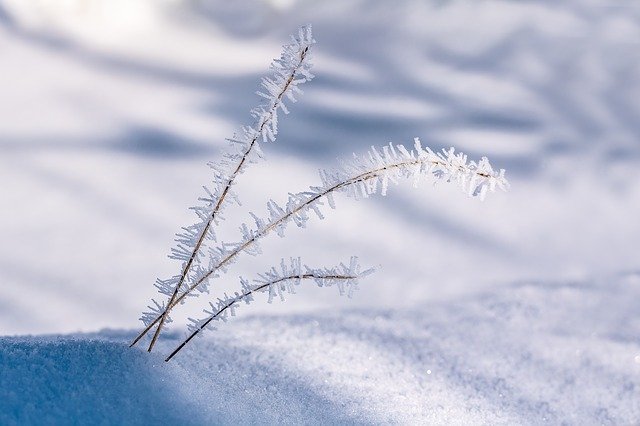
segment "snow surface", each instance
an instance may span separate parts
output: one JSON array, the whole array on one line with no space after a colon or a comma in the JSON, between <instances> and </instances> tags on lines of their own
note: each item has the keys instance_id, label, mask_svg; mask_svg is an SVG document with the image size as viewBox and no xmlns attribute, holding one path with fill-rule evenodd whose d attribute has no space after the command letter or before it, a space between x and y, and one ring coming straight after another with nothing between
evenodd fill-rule
<instances>
[{"instance_id":1,"label":"snow surface","mask_svg":"<svg viewBox=\"0 0 640 426\"><path fill-rule=\"evenodd\" d=\"M249 0L245 2L166 0L0 0L0 275L0 335L40 335L2 338L0 345L0 424L37 418L93 420L142 422L146 420L243 421L500 423L639 424L640 314L637 279L640 232L640 7L635 0L492 1L474 2ZM482 203L468 199L452 186L392 187L389 196L358 202L338 197L338 208L304 230L290 229L286 239L265 239L263 257L242 259L211 290L236 291L239 274L251 279L284 257L299 256L312 267L332 265L358 255L363 266L380 266L351 301L333 291L306 286L283 304L256 303L239 311L240 318L194 342L170 364L124 345L139 327L138 317L154 293L153 280L175 274L176 264L165 259L175 231L194 220L186 208L194 203L209 175L205 162L214 158L259 100L253 93L291 31L311 21L316 39L315 79L280 124L279 141L264 148L269 161L245 173L237 186L245 207L229 214L227 240L237 240L236 225L249 219L246 208L264 213L267 198L283 202L288 194L318 183L316 169L329 167L335 158L391 142L410 144L416 135L433 149L454 146L476 159L486 154L497 168L505 168L513 188ZM177 343L187 317L199 315L201 305L176 311L175 334L160 343L161 353Z\"/></svg>"},{"instance_id":2,"label":"snow surface","mask_svg":"<svg viewBox=\"0 0 640 426\"><path fill-rule=\"evenodd\" d=\"M640 318L636 302L640 296L640 274L634 274L606 283L521 283L493 292L449 302L430 303L417 310L357 310L271 317L251 316L229 322L188 346L166 365L160 355L127 348L132 332L111 331L67 336L5 337L0 339L0 424L73 422L82 424L109 423L147 424L155 422L189 424L342 424L346 423L461 424L634 424L640 417ZM161 343L160 354L178 343L176 334Z\"/></svg>"}]
</instances>

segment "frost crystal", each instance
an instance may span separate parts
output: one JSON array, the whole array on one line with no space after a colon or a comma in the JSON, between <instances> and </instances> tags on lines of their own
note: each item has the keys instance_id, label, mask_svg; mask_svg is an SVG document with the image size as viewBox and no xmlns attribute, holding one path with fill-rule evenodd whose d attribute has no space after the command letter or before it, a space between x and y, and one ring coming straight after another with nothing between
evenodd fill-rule
<instances>
[{"instance_id":1,"label":"frost crystal","mask_svg":"<svg viewBox=\"0 0 640 426\"><path fill-rule=\"evenodd\" d=\"M156 320L165 310L165 306L164 301L162 304L158 303L155 299L152 299L152 305L148 305L148 311L142 313L140 319L146 327L147 326ZM165 320L166 324L172 322L171 318L167 315Z\"/></svg>"}]
</instances>

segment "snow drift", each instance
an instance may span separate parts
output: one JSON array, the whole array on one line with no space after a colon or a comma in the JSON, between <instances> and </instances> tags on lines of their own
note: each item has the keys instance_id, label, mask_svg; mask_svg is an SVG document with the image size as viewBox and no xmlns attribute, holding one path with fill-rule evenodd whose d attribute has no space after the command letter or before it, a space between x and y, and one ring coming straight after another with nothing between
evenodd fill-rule
<instances>
[{"instance_id":1,"label":"snow drift","mask_svg":"<svg viewBox=\"0 0 640 426\"><path fill-rule=\"evenodd\" d=\"M325 424L346 423L476 424L630 424L640 419L640 313L634 302L640 297L640 275L631 274L605 283L525 283L455 302L429 304L409 311L355 311L296 316L246 317L231 321L184 350L169 363L163 363L161 354L177 343L179 335L160 343L158 355L127 348L132 332L104 331L91 335L1 338L0 343L0 420L1 424L51 422L147 424L153 422L236 424L243 423Z\"/></svg>"}]
</instances>

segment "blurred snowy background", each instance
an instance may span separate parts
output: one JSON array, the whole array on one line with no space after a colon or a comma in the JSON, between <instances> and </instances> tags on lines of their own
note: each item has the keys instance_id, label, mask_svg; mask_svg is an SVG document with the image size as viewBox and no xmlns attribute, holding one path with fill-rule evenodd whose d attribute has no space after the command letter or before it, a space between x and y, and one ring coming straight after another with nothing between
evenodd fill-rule
<instances>
[{"instance_id":1,"label":"blurred snowy background","mask_svg":"<svg viewBox=\"0 0 640 426\"><path fill-rule=\"evenodd\" d=\"M636 0L462 1L142 0L0 0L0 423L129 423L178 422L182 424L310 423L509 424L637 424L640 420L640 5ZM279 141L264 148L269 160L240 177L238 190L246 207L229 211L224 240L237 240L236 226L248 219L247 208L262 214L268 197L283 202L288 194L318 182L316 169L331 166L335 158L392 142L410 144L416 135L434 149L454 146L476 159L486 154L497 168L505 168L513 189L481 201L468 198L453 185L391 188L390 195L358 202L340 197L325 221L311 220L308 230L290 229L286 238L266 238L261 258L243 257L211 291L237 290L239 275L251 278L286 257L299 255L311 266L332 265L358 254L363 265L380 265L378 273L365 279L353 300L337 297L337 290L303 286L285 303L265 304L266 296L238 313L241 317L189 346L168 365L161 360L179 342L180 333L166 333L153 354L127 348L141 312L155 292L153 281L176 273L176 263L166 258L175 231L194 220L189 210L210 178L206 162L217 157L227 138L248 121L259 80L292 31L305 22L314 26L316 78L280 124ZM174 311L175 319L197 314L198 302ZM78 333L64 336L6 337L15 334Z\"/></svg>"},{"instance_id":2,"label":"blurred snowy background","mask_svg":"<svg viewBox=\"0 0 640 426\"><path fill-rule=\"evenodd\" d=\"M208 0L5 0L0 2L0 275L0 334L67 332L137 327L139 314L154 293L153 280L176 272L176 264L166 258L175 231L193 220L186 207L192 205L209 177L205 163L216 156L239 125L249 122L248 110L258 103L257 83L292 31L303 23L312 23L317 44L314 61L317 77L281 124L278 142L264 148L269 160L241 177L238 189L245 206L261 214L269 197L279 200L318 181L316 171L340 157L390 142L411 144L414 135L433 148L454 146L476 159L486 154L497 168L505 168L513 187L509 193L490 196L485 203L468 199L454 186L395 187L389 196L358 202L342 198L324 221L313 220L307 230L291 229L286 239L268 238L261 258L244 258L213 289L235 290L238 275L253 277L284 257L299 255L310 265L331 265L357 254L364 265L381 265L379 273L365 280L354 300L339 299L335 291L307 287L285 304L257 304L250 312L269 314L324 311L338 307L399 308L434 301L454 300L525 281L550 280L560 282L633 278L640 263L640 6L635 1L507 1L503 2L335 1L320 2L287 0L231 2ZM249 218L242 208L227 221L228 240L235 240L236 225Z\"/></svg>"}]
</instances>

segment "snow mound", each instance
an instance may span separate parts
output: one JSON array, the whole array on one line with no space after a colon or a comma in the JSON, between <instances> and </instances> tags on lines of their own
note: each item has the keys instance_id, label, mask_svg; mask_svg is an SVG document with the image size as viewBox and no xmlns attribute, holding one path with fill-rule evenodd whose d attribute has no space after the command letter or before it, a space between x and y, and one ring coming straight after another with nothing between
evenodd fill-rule
<instances>
[{"instance_id":1,"label":"snow mound","mask_svg":"<svg viewBox=\"0 0 640 426\"><path fill-rule=\"evenodd\" d=\"M194 411L187 419L199 418L198 410L189 410L188 401L173 398L166 390L167 386L175 380L170 377L170 371L162 367L157 356L149 356L137 350L128 350L121 335L118 341L110 341L114 336L104 332L98 336L0 338L0 397L0 424L58 424L71 422L79 424L150 423L186 423L182 417L186 411Z\"/></svg>"},{"instance_id":2,"label":"snow mound","mask_svg":"<svg viewBox=\"0 0 640 426\"><path fill-rule=\"evenodd\" d=\"M173 276L179 268L165 258L175 232L194 219L188 210L212 175L205 162L218 159L218 151L242 124L250 122L249 109L260 101L254 93L272 58L277 57L290 32L303 23L312 23L318 43L313 61L317 76L286 119L281 117L279 142L264 148L269 161L250 168L235 188L244 206L227 212L228 221L218 230L221 241L239 241L236 231L251 210L262 216L268 199L286 203L288 194L319 184L316 170L336 166L335 159L390 142L408 144L416 136L433 149L454 147L476 160L485 154L496 168L506 168L512 189L483 203L472 202L451 187L393 188L387 199L377 197L358 203L336 197L338 209L302 230L291 228L286 239L269 238L263 241L264 257L241 257L229 270L228 280L215 280L215 295L238 291L237 276L252 278L291 254L312 265L331 265L357 254L365 264L382 266L355 303L366 309L390 309L400 281L406 298L419 304L522 280L584 279L638 268L636 241L640 240L640 73L640 1L568 0L548 2L338 1L324 2L272 1L166 0L61 0L40 1L0 0L0 42L3 78L0 82L0 181L8 182L0 192L0 209L0 234L9 244L0 245L0 329L5 334L91 332L105 327L131 329L154 293L154 278ZM280 313L306 312L348 302L335 300L334 294L308 292ZM200 306L175 321L201 315Z\"/></svg>"},{"instance_id":3,"label":"snow mound","mask_svg":"<svg viewBox=\"0 0 640 426\"><path fill-rule=\"evenodd\" d=\"M180 342L176 334L162 341L157 355L126 348L132 332L102 332L88 336L0 338L0 423L62 422L71 419L80 423L156 423L238 423L333 424L337 423L534 424L628 424L640 421L640 311L635 303L640 295L640 280L638 274L601 284L567 283L527 283L450 302L428 304L411 311L342 311L311 315L238 318L190 344L168 364L160 357Z\"/></svg>"}]
</instances>

